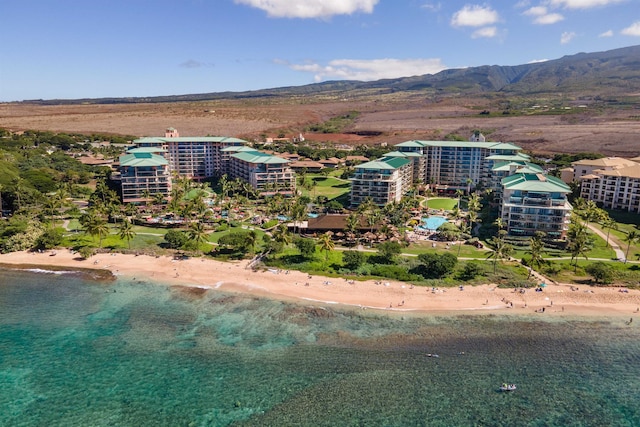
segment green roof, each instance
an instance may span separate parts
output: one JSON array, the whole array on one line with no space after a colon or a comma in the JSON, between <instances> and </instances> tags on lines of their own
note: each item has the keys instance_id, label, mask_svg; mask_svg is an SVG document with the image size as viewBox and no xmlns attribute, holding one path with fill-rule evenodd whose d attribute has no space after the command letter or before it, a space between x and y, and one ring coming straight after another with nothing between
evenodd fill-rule
<instances>
[{"instance_id":1,"label":"green roof","mask_svg":"<svg viewBox=\"0 0 640 427\"><path fill-rule=\"evenodd\" d=\"M509 190L518 190L534 192L545 192L550 193L555 192L566 193L570 193L571 191L570 187L562 181L560 179L547 175L540 174L518 173L502 179L502 185Z\"/></svg>"},{"instance_id":2,"label":"green roof","mask_svg":"<svg viewBox=\"0 0 640 427\"><path fill-rule=\"evenodd\" d=\"M543 173L544 171L541 167L535 164L522 160L518 161L502 162L497 163L492 167L492 171L507 171L511 170L511 167L515 166L517 173Z\"/></svg>"},{"instance_id":3,"label":"green roof","mask_svg":"<svg viewBox=\"0 0 640 427\"><path fill-rule=\"evenodd\" d=\"M242 145L240 146L231 146L223 148L219 151L226 152L254 152L259 151L254 148Z\"/></svg>"},{"instance_id":4,"label":"green roof","mask_svg":"<svg viewBox=\"0 0 640 427\"><path fill-rule=\"evenodd\" d=\"M425 147L426 145L423 141L413 140L409 141L407 141L394 145L397 147Z\"/></svg>"},{"instance_id":5,"label":"green roof","mask_svg":"<svg viewBox=\"0 0 640 427\"><path fill-rule=\"evenodd\" d=\"M394 170L399 168L411 162L410 160L400 157L383 157L383 158L373 161L363 163L354 167L357 169L388 170Z\"/></svg>"},{"instance_id":6,"label":"green roof","mask_svg":"<svg viewBox=\"0 0 640 427\"><path fill-rule=\"evenodd\" d=\"M291 162L286 159L268 154L257 151L252 151L250 152L241 152L231 155L231 157L250 163L271 164L283 164Z\"/></svg>"},{"instance_id":7,"label":"green roof","mask_svg":"<svg viewBox=\"0 0 640 427\"><path fill-rule=\"evenodd\" d=\"M153 153L166 152L166 150L162 148L158 147L136 147L127 150L127 153Z\"/></svg>"},{"instance_id":8,"label":"green roof","mask_svg":"<svg viewBox=\"0 0 640 427\"><path fill-rule=\"evenodd\" d=\"M493 155L486 157L486 160L490 160L505 161L509 162L514 161L526 161L530 159L530 156L524 153L516 153L518 154L510 155Z\"/></svg>"},{"instance_id":9,"label":"green roof","mask_svg":"<svg viewBox=\"0 0 640 427\"><path fill-rule=\"evenodd\" d=\"M142 167L163 166L167 165L168 161L163 157L159 155L147 152L137 152L133 153L126 154L120 157L120 166L137 167Z\"/></svg>"},{"instance_id":10,"label":"green roof","mask_svg":"<svg viewBox=\"0 0 640 427\"><path fill-rule=\"evenodd\" d=\"M415 152L407 152L393 151L384 154L384 157L422 157L421 153Z\"/></svg>"}]
</instances>

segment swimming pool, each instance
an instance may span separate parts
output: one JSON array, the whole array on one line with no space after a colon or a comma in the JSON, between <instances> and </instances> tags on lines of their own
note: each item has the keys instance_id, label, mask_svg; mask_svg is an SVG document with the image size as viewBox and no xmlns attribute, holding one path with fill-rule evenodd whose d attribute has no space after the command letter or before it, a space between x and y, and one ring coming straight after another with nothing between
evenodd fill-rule
<instances>
[{"instance_id":1,"label":"swimming pool","mask_svg":"<svg viewBox=\"0 0 640 427\"><path fill-rule=\"evenodd\" d=\"M418 228L424 230L435 231L443 224L448 221L446 217L438 216L430 216L426 218L422 218L423 225L418 226Z\"/></svg>"}]
</instances>

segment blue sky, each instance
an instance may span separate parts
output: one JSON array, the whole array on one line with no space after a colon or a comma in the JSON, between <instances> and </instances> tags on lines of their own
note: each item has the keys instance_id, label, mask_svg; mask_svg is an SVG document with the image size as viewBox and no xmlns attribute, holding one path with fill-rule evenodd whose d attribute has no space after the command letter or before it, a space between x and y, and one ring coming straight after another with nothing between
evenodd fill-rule
<instances>
[{"instance_id":1,"label":"blue sky","mask_svg":"<svg viewBox=\"0 0 640 427\"><path fill-rule=\"evenodd\" d=\"M593 52L640 44L640 9L638 0L541 0L468 2L451 0L54 0L0 0L0 101L170 95L262 89L344 79L369 80L435 73L444 69L484 65L514 65L556 58L581 52Z\"/></svg>"}]
</instances>

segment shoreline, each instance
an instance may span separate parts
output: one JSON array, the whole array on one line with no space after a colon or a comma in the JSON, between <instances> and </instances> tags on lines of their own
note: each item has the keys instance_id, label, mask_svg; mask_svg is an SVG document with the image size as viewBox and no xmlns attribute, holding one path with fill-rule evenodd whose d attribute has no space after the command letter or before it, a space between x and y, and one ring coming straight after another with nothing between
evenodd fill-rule
<instances>
[{"instance_id":1,"label":"shoreline","mask_svg":"<svg viewBox=\"0 0 640 427\"><path fill-rule=\"evenodd\" d=\"M612 316L628 319L640 314L640 291L617 287L596 287L561 284L548 284L540 293L531 288L523 291L499 287L491 284L467 286L462 290L456 287L435 289L391 280L375 281L371 280L363 281L309 275L298 271L284 271L273 269L255 271L247 268L249 261L225 262L201 258L178 260L165 256L157 257L145 255L109 254L98 254L85 261L68 250L58 250L53 257L50 252L39 253L26 251L0 254L0 268L31 270L39 269L57 271L70 269L100 280L109 280L109 276L126 279L154 281L172 286L182 286L248 294L274 299L300 303L304 302L410 314L499 314L557 316Z\"/></svg>"}]
</instances>

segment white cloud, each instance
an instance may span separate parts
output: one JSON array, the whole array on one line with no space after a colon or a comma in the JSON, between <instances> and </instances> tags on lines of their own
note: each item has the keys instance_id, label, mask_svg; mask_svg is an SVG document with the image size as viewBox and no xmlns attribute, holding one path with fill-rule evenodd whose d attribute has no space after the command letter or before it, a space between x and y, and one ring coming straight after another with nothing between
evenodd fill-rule
<instances>
[{"instance_id":1,"label":"white cloud","mask_svg":"<svg viewBox=\"0 0 640 427\"><path fill-rule=\"evenodd\" d=\"M547 8L543 6L535 6L537 7L532 7L523 12L524 15L535 16L541 16L547 14L548 12Z\"/></svg>"},{"instance_id":2,"label":"white cloud","mask_svg":"<svg viewBox=\"0 0 640 427\"><path fill-rule=\"evenodd\" d=\"M612 37L613 35L613 31L611 30L609 30L604 32L600 34L599 33L599 37Z\"/></svg>"},{"instance_id":3,"label":"white cloud","mask_svg":"<svg viewBox=\"0 0 640 427\"><path fill-rule=\"evenodd\" d=\"M523 12L524 15L532 16L534 17L533 24L546 25L553 24L558 22L564 20L564 18L561 14L557 13L549 13L547 8L543 6L535 6L537 7L532 7Z\"/></svg>"},{"instance_id":4,"label":"white cloud","mask_svg":"<svg viewBox=\"0 0 640 427\"><path fill-rule=\"evenodd\" d=\"M548 14L542 15L535 18L533 22L535 24L544 25L548 25L556 23L561 21L564 20L564 16L558 13L550 13Z\"/></svg>"},{"instance_id":5,"label":"white cloud","mask_svg":"<svg viewBox=\"0 0 640 427\"><path fill-rule=\"evenodd\" d=\"M596 7L607 6L625 1L627 0L550 0L550 3L555 6L563 7L569 9L587 9Z\"/></svg>"},{"instance_id":6,"label":"white cloud","mask_svg":"<svg viewBox=\"0 0 640 427\"><path fill-rule=\"evenodd\" d=\"M441 3L433 3L427 2L420 7L427 10L428 10L432 12L436 12L440 11L442 6Z\"/></svg>"},{"instance_id":7,"label":"white cloud","mask_svg":"<svg viewBox=\"0 0 640 427\"><path fill-rule=\"evenodd\" d=\"M455 27L461 27L465 26L476 27L482 27L493 24L499 21L499 14L494 10L489 7L485 7L477 5L466 5L454 14L451 20L451 25Z\"/></svg>"},{"instance_id":8,"label":"white cloud","mask_svg":"<svg viewBox=\"0 0 640 427\"><path fill-rule=\"evenodd\" d=\"M633 24L626 28L621 31L622 34L630 36L640 36L640 21L637 21L633 23Z\"/></svg>"},{"instance_id":9,"label":"white cloud","mask_svg":"<svg viewBox=\"0 0 640 427\"><path fill-rule=\"evenodd\" d=\"M528 64L530 64L546 62L549 60L547 59L535 59L528 62Z\"/></svg>"},{"instance_id":10,"label":"white cloud","mask_svg":"<svg viewBox=\"0 0 640 427\"><path fill-rule=\"evenodd\" d=\"M472 36L471 37L475 39L476 38L492 38L497 36L497 28L494 26L490 26L492 27L487 27L481 28L473 32Z\"/></svg>"},{"instance_id":11,"label":"white cloud","mask_svg":"<svg viewBox=\"0 0 640 427\"><path fill-rule=\"evenodd\" d=\"M263 10L271 17L280 18L328 18L335 15L348 15L357 12L372 13L374 7L380 0L233 0L237 4L242 4Z\"/></svg>"},{"instance_id":12,"label":"white cloud","mask_svg":"<svg viewBox=\"0 0 640 427\"><path fill-rule=\"evenodd\" d=\"M575 39L576 33L574 32L563 32L561 36L560 44L566 44L570 42L574 37Z\"/></svg>"},{"instance_id":13,"label":"white cloud","mask_svg":"<svg viewBox=\"0 0 640 427\"><path fill-rule=\"evenodd\" d=\"M333 60L325 65L312 62L301 64L289 64L278 59L274 62L281 64L285 63L291 69L298 71L313 73L315 82L337 79L337 80L352 80L369 81L388 78L393 78L438 73L446 68L439 58L427 59L403 59L386 58L370 60L342 59Z\"/></svg>"}]
</instances>

